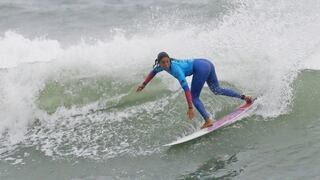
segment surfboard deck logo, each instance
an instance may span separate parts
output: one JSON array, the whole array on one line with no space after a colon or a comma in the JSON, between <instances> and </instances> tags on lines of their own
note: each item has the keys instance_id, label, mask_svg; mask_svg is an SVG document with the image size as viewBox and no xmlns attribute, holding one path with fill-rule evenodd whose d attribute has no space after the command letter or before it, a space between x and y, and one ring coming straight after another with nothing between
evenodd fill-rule
<instances>
[{"instance_id":1,"label":"surfboard deck logo","mask_svg":"<svg viewBox=\"0 0 320 180\"><path fill-rule=\"evenodd\" d=\"M164 146L171 146L181 144L192 140L207 134L225 126L229 125L241 119L246 112L250 109L254 103L255 99L250 103L245 103L241 105L232 112L229 114L217 120L212 126L202 129L191 134L181 138L171 143L163 145Z\"/></svg>"}]
</instances>

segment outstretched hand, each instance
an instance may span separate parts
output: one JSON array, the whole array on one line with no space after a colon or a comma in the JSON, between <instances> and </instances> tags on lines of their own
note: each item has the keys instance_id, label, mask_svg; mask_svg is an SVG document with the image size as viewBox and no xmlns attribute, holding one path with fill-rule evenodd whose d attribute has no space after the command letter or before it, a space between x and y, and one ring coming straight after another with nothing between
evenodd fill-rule
<instances>
[{"instance_id":1,"label":"outstretched hand","mask_svg":"<svg viewBox=\"0 0 320 180\"><path fill-rule=\"evenodd\" d=\"M245 96L244 99L246 102L247 103L249 104L252 103L252 97L248 96Z\"/></svg>"},{"instance_id":2,"label":"outstretched hand","mask_svg":"<svg viewBox=\"0 0 320 180\"><path fill-rule=\"evenodd\" d=\"M190 120L192 120L194 116L194 112L193 107L192 109L188 109L187 114Z\"/></svg>"},{"instance_id":3,"label":"outstretched hand","mask_svg":"<svg viewBox=\"0 0 320 180\"><path fill-rule=\"evenodd\" d=\"M136 91L137 92L139 92L143 90L145 86L142 84L140 85L139 86Z\"/></svg>"}]
</instances>

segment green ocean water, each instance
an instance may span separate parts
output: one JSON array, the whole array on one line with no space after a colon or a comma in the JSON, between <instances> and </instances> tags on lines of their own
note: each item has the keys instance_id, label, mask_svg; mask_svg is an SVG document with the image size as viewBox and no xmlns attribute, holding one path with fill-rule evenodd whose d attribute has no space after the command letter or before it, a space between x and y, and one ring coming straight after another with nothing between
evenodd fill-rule
<instances>
[{"instance_id":1,"label":"green ocean water","mask_svg":"<svg viewBox=\"0 0 320 180\"><path fill-rule=\"evenodd\" d=\"M167 148L160 145L172 140L187 130L193 131L189 122L181 115L169 113L163 113L148 115L141 111L134 117L128 118L121 122L111 123L106 120L102 121L90 121L90 117L101 118L107 114L104 110L81 116L81 124L72 127L73 131L67 128L65 123L55 125L54 129L46 129L35 123L29 133L43 137L31 140L34 145L21 145L21 148L17 148L7 160L1 163L1 176L5 179L155 179L228 179L232 178L239 179L315 179L319 176L317 168L319 161L319 122L320 114L317 110L319 105L319 85L320 75L319 71L305 70L300 73L292 85L294 89L294 99L290 113L273 118L264 118L254 115L248 117L235 124L203 137L185 144ZM236 106L239 102L235 101L230 102L230 98L212 96L206 88L204 94L213 97L203 102L217 104L229 101L223 105L221 112L227 112ZM178 107L182 103L181 94L169 101L165 108L171 109L173 112L182 111L184 106ZM55 143L52 148L54 152L48 156L48 152L39 151L39 146L45 146L42 142ZM118 146L114 150L115 158L112 153L107 154L111 146ZM51 90L52 86L48 85L46 90L54 92L62 87L55 86L56 90ZM171 94L164 89L160 91L163 96ZM129 99L127 107L132 107L145 102L140 102L133 106ZM153 101L150 97L144 96L142 101ZM139 152L140 148L147 149L151 152ZM148 93L159 94L151 88ZM60 132L62 134L61 139L56 138ZM117 108L126 109L125 105ZM75 144L78 151L73 151ZM93 151L85 151L93 147ZM79 117L74 117L73 122ZM109 155L112 157L103 159ZM175 104L174 100L180 102ZM74 83L75 87L79 83ZM106 86L102 82L101 86Z\"/></svg>"}]
</instances>

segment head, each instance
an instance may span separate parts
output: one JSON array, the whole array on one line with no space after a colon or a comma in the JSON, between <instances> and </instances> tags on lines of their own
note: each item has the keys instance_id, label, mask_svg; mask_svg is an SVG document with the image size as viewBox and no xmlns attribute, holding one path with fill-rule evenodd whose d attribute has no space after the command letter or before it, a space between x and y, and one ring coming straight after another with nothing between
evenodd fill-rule
<instances>
[{"instance_id":1,"label":"head","mask_svg":"<svg viewBox=\"0 0 320 180\"><path fill-rule=\"evenodd\" d=\"M156 60L155 61L155 65L158 64L164 69L168 70L169 68L170 70L171 60L169 56L166 52L160 52L158 55Z\"/></svg>"}]
</instances>

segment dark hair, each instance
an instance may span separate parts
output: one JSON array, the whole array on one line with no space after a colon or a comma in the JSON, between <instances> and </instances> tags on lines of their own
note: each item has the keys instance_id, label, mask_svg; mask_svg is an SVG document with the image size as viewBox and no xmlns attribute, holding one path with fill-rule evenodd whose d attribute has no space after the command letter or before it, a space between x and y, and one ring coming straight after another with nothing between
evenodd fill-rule
<instances>
[{"instance_id":1,"label":"dark hair","mask_svg":"<svg viewBox=\"0 0 320 180\"><path fill-rule=\"evenodd\" d=\"M164 57L168 57L170 60L171 63L172 58L170 58L168 54L165 52L160 52L157 57L157 59L155 59L155 65L154 63L153 68L159 64L160 60L164 58Z\"/></svg>"},{"instance_id":2,"label":"dark hair","mask_svg":"<svg viewBox=\"0 0 320 180\"><path fill-rule=\"evenodd\" d=\"M155 64L154 62L153 68L154 68L159 64L158 59L155 59Z\"/></svg>"},{"instance_id":3,"label":"dark hair","mask_svg":"<svg viewBox=\"0 0 320 180\"><path fill-rule=\"evenodd\" d=\"M155 59L155 64L154 62L153 68L155 68L158 64L159 66L159 62L158 59ZM176 60L172 58L169 58L171 64L171 61Z\"/></svg>"}]
</instances>

